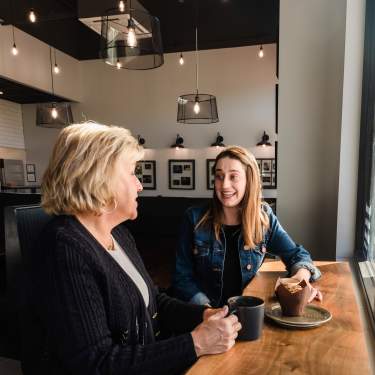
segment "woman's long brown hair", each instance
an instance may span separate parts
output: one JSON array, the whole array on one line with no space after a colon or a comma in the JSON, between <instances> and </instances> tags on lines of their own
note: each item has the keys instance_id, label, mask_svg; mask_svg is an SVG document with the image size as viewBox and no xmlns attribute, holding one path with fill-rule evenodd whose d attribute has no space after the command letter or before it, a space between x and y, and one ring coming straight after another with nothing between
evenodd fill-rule
<instances>
[{"instance_id":1,"label":"woman's long brown hair","mask_svg":"<svg viewBox=\"0 0 375 375\"><path fill-rule=\"evenodd\" d=\"M229 146L217 156L212 170L216 172L216 166L219 160L226 157L240 161L245 168L246 176L246 186L244 196L240 204L242 232L246 250L252 249L261 242L264 232L269 228L269 221L268 216L262 208L263 205L261 192L262 192L261 182L258 164L254 156L245 149L239 146ZM216 239L220 240L220 231L222 224L223 211L221 203L217 197L214 189L213 199L209 208L195 227L196 230L201 226L206 226L213 225Z\"/></svg>"}]
</instances>

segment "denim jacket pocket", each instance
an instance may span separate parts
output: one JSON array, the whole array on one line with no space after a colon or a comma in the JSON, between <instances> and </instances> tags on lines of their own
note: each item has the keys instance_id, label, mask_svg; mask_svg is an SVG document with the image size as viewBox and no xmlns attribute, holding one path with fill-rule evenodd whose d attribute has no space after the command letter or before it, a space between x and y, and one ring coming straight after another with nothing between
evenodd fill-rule
<instances>
[{"instance_id":1,"label":"denim jacket pocket","mask_svg":"<svg viewBox=\"0 0 375 375\"><path fill-rule=\"evenodd\" d=\"M193 256L196 268L198 272L205 272L208 266L209 262L210 247L208 243L202 241L196 240L194 243L192 253L193 251Z\"/></svg>"}]
</instances>

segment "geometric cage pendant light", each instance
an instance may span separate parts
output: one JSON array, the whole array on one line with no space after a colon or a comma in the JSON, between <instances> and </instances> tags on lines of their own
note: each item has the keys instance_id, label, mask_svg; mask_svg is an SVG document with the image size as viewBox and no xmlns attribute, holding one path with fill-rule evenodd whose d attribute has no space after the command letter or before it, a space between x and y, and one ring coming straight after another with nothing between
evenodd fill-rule
<instances>
[{"instance_id":1,"label":"geometric cage pendant light","mask_svg":"<svg viewBox=\"0 0 375 375\"><path fill-rule=\"evenodd\" d=\"M101 19L100 57L108 64L118 69L143 70L153 69L161 66L164 62L163 51L159 20L145 11L131 7L131 0L126 3L127 9L121 8L108 9Z\"/></svg>"},{"instance_id":2,"label":"geometric cage pendant light","mask_svg":"<svg viewBox=\"0 0 375 375\"><path fill-rule=\"evenodd\" d=\"M41 127L50 128L62 128L73 123L73 118L71 108L69 103L65 102L54 102L41 103L37 105L36 116L36 125ZM49 49L50 55L50 68L51 82L52 96L55 96L54 87L53 69L52 62L52 49L50 45Z\"/></svg>"},{"instance_id":3,"label":"geometric cage pendant light","mask_svg":"<svg viewBox=\"0 0 375 375\"><path fill-rule=\"evenodd\" d=\"M198 78L199 71L198 58L198 30L196 26L195 32L196 46L195 54L196 60L195 68L196 72L196 93L180 95L177 100L178 105L177 116L177 122L188 124L207 124L219 122L217 107L216 96L209 94L205 94L199 93Z\"/></svg>"}]
</instances>

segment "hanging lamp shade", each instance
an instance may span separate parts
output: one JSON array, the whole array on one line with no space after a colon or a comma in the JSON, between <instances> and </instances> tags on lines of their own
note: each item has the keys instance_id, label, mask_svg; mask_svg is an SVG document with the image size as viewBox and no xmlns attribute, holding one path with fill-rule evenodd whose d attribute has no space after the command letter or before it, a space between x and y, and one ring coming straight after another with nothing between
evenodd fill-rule
<instances>
[{"instance_id":1,"label":"hanging lamp shade","mask_svg":"<svg viewBox=\"0 0 375 375\"><path fill-rule=\"evenodd\" d=\"M126 13L119 13L119 8L114 8L107 11L105 15L101 17L101 30L100 53L101 58L108 64L118 69L143 70L153 69L161 66L164 62L163 51L159 20L148 13L138 9L129 8Z\"/></svg>"},{"instance_id":2,"label":"hanging lamp shade","mask_svg":"<svg viewBox=\"0 0 375 375\"><path fill-rule=\"evenodd\" d=\"M204 124L215 123L219 121L217 107L216 97L212 95L208 94L189 94L181 95L178 99L178 105L177 122L181 123L190 124ZM198 103L199 111L196 110Z\"/></svg>"},{"instance_id":3,"label":"hanging lamp shade","mask_svg":"<svg viewBox=\"0 0 375 375\"><path fill-rule=\"evenodd\" d=\"M73 117L71 109L70 103L62 102L56 103L42 103L37 105L36 120L36 125L40 127L49 128L62 128L73 123ZM55 108L58 114L58 115L55 119L52 115L52 111Z\"/></svg>"},{"instance_id":4,"label":"hanging lamp shade","mask_svg":"<svg viewBox=\"0 0 375 375\"><path fill-rule=\"evenodd\" d=\"M36 111L36 125L41 127L50 128L62 128L72 123L73 123L73 118L71 108L69 103L65 102L57 102L53 101L51 102L38 104ZM52 96L55 96L54 83L53 71L52 58L52 49L50 45L49 50L50 68L51 84L51 88Z\"/></svg>"},{"instance_id":5,"label":"hanging lamp shade","mask_svg":"<svg viewBox=\"0 0 375 375\"><path fill-rule=\"evenodd\" d=\"M207 124L219 122L217 107L216 96L209 94L205 94L199 93L199 82L198 45L198 29L196 26L195 31L195 44L196 48L195 52L196 62L195 66L196 84L196 93L180 95L177 100L178 105L177 116L177 122L188 124Z\"/></svg>"}]
</instances>

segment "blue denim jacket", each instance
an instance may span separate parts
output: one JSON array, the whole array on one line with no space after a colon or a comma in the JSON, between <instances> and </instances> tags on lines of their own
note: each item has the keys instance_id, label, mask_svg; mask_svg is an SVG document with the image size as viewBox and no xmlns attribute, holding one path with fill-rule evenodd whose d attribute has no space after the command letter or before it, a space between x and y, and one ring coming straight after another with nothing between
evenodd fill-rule
<instances>
[{"instance_id":1,"label":"blue denim jacket","mask_svg":"<svg viewBox=\"0 0 375 375\"><path fill-rule=\"evenodd\" d=\"M173 282L174 291L178 298L197 304L209 304L215 307L220 303L223 286L223 276L226 242L224 231L221 230L220 241L216 240L213 228L201 227L194 229L208 207L191 207L186 211L183 219L177 251L175 272ZM289 275L293 275L300 268L307 268L311 273L311 281L318 279L321 275L320 271L313 264L309 253L301 245L295 244L283 228L269 206L265 204L264 208L269 217L270 226L263 239L256 247L250 250L245 250L242 234L239 235L238 246L242 279L242 289L246 286L256 274L262 263L266 252L279 256L285 265Z\"/></svg>"}]
</instances>

